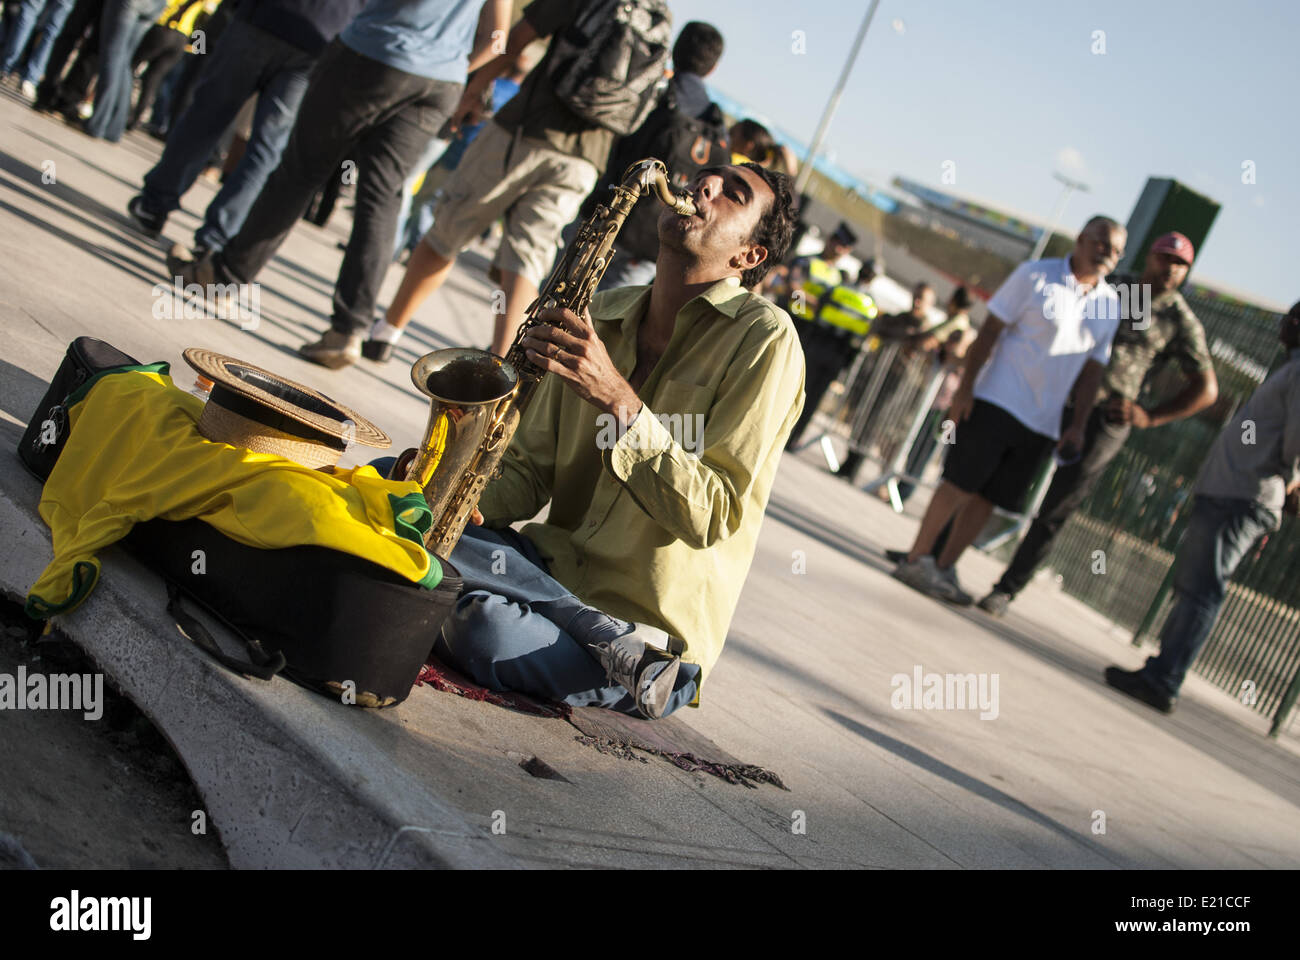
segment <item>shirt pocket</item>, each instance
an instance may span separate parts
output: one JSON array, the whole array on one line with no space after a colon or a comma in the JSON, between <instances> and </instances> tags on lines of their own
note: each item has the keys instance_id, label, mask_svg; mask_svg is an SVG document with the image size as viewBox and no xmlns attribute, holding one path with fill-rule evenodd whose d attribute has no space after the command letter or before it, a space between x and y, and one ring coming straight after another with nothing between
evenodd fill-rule
<instances>
[{"instance_id":1,"label":"shirt pocket","mask_svg":"<svg viewBox=\"0 0 1300 960\"><path fill-rule=\"evenodd\" d=\"M714 388L677 379L665 378L656 389L652 406L657 412L674 413L707 413L712 403L715 392Z\"/></svg>"},{"instance_id":2,"label":"shirt pocket","mask_svg":"<svg viewBox=\"0 0 1300 960\"><path fill-rule=\"evenodd\" d=\"M707 416L715 396L715 389L681 380L665 378L659 385L650 407L656 417L672 436L675 442L689 453L698 456L702 450Z\"/></svg>"}]
</instances>

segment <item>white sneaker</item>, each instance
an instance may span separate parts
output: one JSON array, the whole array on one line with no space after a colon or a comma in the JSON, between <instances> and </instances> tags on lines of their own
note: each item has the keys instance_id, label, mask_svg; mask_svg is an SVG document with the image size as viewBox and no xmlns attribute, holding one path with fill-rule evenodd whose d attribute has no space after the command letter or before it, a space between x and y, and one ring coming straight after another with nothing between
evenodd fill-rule
<instances>
[{"instance_id":1,"label":"white sneaker","mask_svg":"<svg viewBox=\"0 0 1300 960\"><path fill-rule=\"evenodd\" d=\"M670 637L665 631L643 624L635 624L632 631L610 642L589 645L589 649L605 669L610 682L618 684L633 695L636 706L643 716L651 720L661 718L673 689L681 660L668 652Z\"/></svg>"},{"instance_id":2,"label":"white sneaker","mask_svg":"<svg viewBox=\"0 0 1300 960\"><path fill-rule=\"evenodd\" d=\"M22 81L20 88L21 95L30 102L34 102L37 97L37 89L36 85L29 81Z\"/></svg>"}]
</instances>

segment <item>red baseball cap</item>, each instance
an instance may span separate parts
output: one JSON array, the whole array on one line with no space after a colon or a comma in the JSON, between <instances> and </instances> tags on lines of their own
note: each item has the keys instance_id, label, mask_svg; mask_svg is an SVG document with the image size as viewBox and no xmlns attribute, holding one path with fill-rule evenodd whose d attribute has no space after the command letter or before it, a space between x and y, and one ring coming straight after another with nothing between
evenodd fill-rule
<instances>
[{"instance_id":1,"label":"red baseball cap","mask_svg":"<svg viewBox=\"0 0 1300 960\"><path fill-rule=\"evenodd\" d=\"M1155 241L1151 248L1151 252L1158 253L1167 253L1180 259L1190 266L1193 262L1194 256L1194 249L1192 244L1186 236L1176 231L1164 234Z\"/></svg>"}]
</instances>

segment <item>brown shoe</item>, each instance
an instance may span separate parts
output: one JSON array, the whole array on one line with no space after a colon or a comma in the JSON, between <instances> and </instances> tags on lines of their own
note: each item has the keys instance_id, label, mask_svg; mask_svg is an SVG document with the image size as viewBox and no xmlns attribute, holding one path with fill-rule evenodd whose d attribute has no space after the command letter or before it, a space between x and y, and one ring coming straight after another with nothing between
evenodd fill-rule
<instances>
[{"instance_id":1,"label":"brown shoe","mask_svg":"<svg viewBox=\"0 0 1300 960\"><path fill-rule=\"evenodd\" d=\"M345 334L332 329L327 331L318 341L299 347L298 354L302 357L330 369L340 369L355 363L361 356L362 336Z\"/></svg>"},{"instance_id":2,"label":"brown shoe","mask_svg":"<svg viewBox=\"0 0 1300 960\"><path fill-rule=\"evenodd\" d=\"M166 265L171 277L179 279L183 285L196 284L203 288L204 293L218 281L216 268L211 254L206 252L196 258L182 244L175 244L169 251L166 258Z\"/></svg>"}]
</instances>

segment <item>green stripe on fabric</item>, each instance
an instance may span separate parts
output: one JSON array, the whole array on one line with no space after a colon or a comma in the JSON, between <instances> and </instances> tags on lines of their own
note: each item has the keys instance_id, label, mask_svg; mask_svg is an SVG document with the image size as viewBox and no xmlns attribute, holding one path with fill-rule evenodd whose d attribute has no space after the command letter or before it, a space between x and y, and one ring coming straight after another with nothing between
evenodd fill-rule
<instances>
[{"instance_id":1,"label":"green stripe on fabric","mask_svg":"<svg viewBox=\"0 0 1300 960\"><path fill-rule=\"evenodd\" d=\"M53 603L35 595L30 595L25 603L24 612L30 618L36 620L44 620L75 607L83 601L93 588L98 578L99 568L94 562L79 561L74 565L73 576L73 592L63 603Z\"/></svg>"},{"instance_id":2,"label":"green stripe on fabric","mask_svg":"<svg viewBox=\"0 0 1300 960\"><path fill-rule=\"evenodd\" d=\"M415 543L424 549L424 535L431 529L433 522L432 513L422 493L416 492L400 497L389 493L389 501L393 516L393 526L398 535ZM418 584L427 589L434 589L440 584L443 577L443 569L437 557L428 553L429 569Z\"/></svg>"},{"instance_id":3,"label":"green stripe on fabric","mask_svg":"<svg viewBox=\"0 0 1300 960\"><path fill-rule=\"evenodd\" d=\"M171 375L169 362L157 362L152 364L132 365L125 365L106 369L94 375L70 394L64 401L64 407L70 406L80 401L102 377L128 372L156 373L167 376Z\"/></svg>"}]
</instances>

